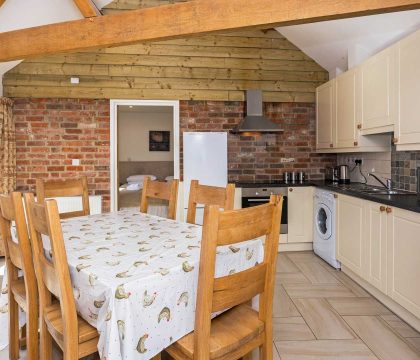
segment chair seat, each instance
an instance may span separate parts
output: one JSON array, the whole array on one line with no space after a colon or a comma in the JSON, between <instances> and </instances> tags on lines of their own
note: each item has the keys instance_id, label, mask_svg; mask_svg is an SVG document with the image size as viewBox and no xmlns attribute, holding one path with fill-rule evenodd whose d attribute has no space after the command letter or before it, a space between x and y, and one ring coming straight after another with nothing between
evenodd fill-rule
<instances>
[{"instance_id":1,"label":"chair seat","mask_svg":"<svg viewBox=\"0 0 420 360\"><path fill-rule=\"evenodd\" d=\"M21 308L26 312L28 311L27 306L27 301L25 283L23 278L20 278L16 281L12 283L14 284L10 286L10 290L11 292L14 296L15 300L19 306Z\"/></svg>"},{"instance_id":2,"label":"chair seat","mask_svg":"<svg viewBox=\"0 0 420 360\"><path fill-rule=\"evenodd\" d=\"M230 353L234 352L248 343L253 342L260 338L264 331L264 323L259 319L258 312L254 310L248 305L243 304L235 307L229 310L212 320L211 326L210 343L210 359L219 359ZM194 347L194 332L192 332L170 346L166 351L171 355L177 355L176 358L184 358L193 359Z\"/></svg>"},{"instance_id":3,"label":"chair seat","mask_svg":"<svg viewBox=\"0 0 420 360\"><path fill-rule=\"evenodd\" d=\"M63 343L63 323L62 319L61 310L59 303L54 303L45 310L45 321L49 331L57 343L61 346ZM96 328L93 327L84 320L78 315L78 336L79 344L90 342L92 340L96 340L91 343L97 342L99 336Z\"/></svg>"}]
</instances>

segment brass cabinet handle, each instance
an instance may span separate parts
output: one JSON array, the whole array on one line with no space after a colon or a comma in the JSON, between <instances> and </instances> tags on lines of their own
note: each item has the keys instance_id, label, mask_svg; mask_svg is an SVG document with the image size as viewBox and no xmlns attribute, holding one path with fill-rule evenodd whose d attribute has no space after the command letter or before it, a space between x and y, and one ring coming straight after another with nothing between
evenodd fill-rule
<instances>
[{"instance_id":1,"label":"brass cabinet handle","mask_svg":"<svg viewBox=\"0 0 420 360\"><path fill-rule=\"evenodd\" d=\"M357 129L361 129L362 127L361 123L360 125L359 123L357 126Z\"/></svg>"},{"instance_id":2,"label":"brass cabinet handle","mask_svg":"<svg viewBox=\"0 0 420 360\"><path fill-rule=\"evenodd\" d=\"M354 146L358 146L358 142L356 140L354 143Z\"/></svg>"},{"instance_id":3,"label":"brass cabinet handle","mask_svg":"<svg viewBox=\"0 0 420 360\"><path fill-rule=\"evenodd\" d=\"M380 208L379 208L381 212L382 212L386 211L386 207L384 206L380 206Z\"/></svg>"},{"instance_id":4,"label":"brass cabinet handle","mask_svg":"<svg viewBox=\"0 0 420 360\"><path fill-rule=\"evenodd\" d=\"M331 148L333 148L333 144L331 142L330 147Z\"/></svg>"},{"instance_id":5,"label":"brass cabinet handle","mask_svg":"<svg viewBox=\"0 0 420 360\"><path fill-rule=\"evenodd\" d=\"M338 198L338 194L334 194L334 198Z\"/></svg>"},{"instance_id":6,"label":"brass cabinet handle","mask_svg":"<svg viewBox=\"0 0 420 360\"><path fill-rule=\"evenodd\" d=\"M394 137L392 140L392 142L395 143L393 144L398 143L398 138Z\"/></svg>"},{"instance_id":7,"label":"brass cabinet handle","mask_svg":"<svg viewBox=\"0 0 420 360\"><path fill-rule=\"evenodd\" d=\"M293 188L289 188L289 192L293 192Z\"/></svg>"},{"instance_id":8,"label":"brass cabinet handle","mask_svg":"<svg viewBox=\"0 0 420 360\"><path fill-rule=\"evenodd\" d=\"M390 207L386 207L386 213L388 213L388 214L392 212L392 208Z\"/></svg>"}]
</instances>

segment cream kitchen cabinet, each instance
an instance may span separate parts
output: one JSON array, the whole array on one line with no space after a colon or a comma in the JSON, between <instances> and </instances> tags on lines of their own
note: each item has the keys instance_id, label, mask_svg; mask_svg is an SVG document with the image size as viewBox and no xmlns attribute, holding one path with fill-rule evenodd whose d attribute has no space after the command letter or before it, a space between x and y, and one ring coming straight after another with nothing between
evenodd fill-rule
<instances>
[{"instance_id":1,"label":"cream kitchen cabinet","mask_svg":"<svg viewBox=\"0 0 420 360\"><path fill-rule=\"evenodd\" d=\"M358 68L358 84L357 91L359 99L359 105L358 114L361 130L361 134L376 134L394 131L394 125L397 119L397 101L396 62L396 46L386 49L370 58Z\"/></svg>"},{"instance_id":2,"label":"cream kitchen cabinet","mask_svg":"<svg viewBox=\"0 0 420 360\"><path fill-rule=\"evenodd\" d=\"M356 83L359 70L355 69L347 72L339 76L335 79L317 88L317 141L316 145L319 152L371 152L390 151L391 147L391 137L388 135L379 135L365 136L361 135L358 121L359 107L356 91Z\"/></svg>"},{"instance_id":3,"label":"cream kitchen cabinet","mask_svg":"<svg viewBox=\"0 0 420 360\"><path fill-rule=\"evenodd\" d=\"M312 187L288 187L288 243L302 243L313 242L313 208L314 204L313 202L314 188Z\"/></svg>"},{"instance_id":4,"label":"cream kitchen cabinet","mask_svg":"<svg viewBox=\"0 0 420 360\"><path fill-rule=\"evenodd\" d=\"M420 31L418 31L397 43L397 60L398 100L399 106L398 113L398 117L395 134L397 150L420 150L420 57Z\"/></svg>"},{"instance_id":5,"label":"cream kitchen cabinet","mask_svg":"<svg viewBox=\"0 0 420 360\"><path fill-rule=\"evenodd\" d=\"M363 271L365 259L363 258L365 253L363 243L364 217L364 201L357 198L339 194L337 204L337 248L336 252L337 258L342 264L359 276L363 276Z\"/></svg>"},{"instance_id":6,"label":"cream kitchen cabinet","mask_svg":"<svg viewBox=\"0 0 420 360\"><path fill-rule=\"evenodd\" d=\"M388 215L388 235L387 248L388 252L387 259L387 267L388 289L387 294L395 301L420 319L420 245L420 214L396 208L390 208L391 212Z\"/></svg>"},{"instance_id":7,"label":"cream kitchen cabinet","mask_svg":"<svg viewBox=\"0 0 420 360\"><path fill-rule=\"evenodd\" d=\"M335 146L335 97L335 80L332 80L320 86L316 90L316 116L317 120L316 129L316 149L329 149Z\"/></svg>"},{"instance_id":8,"label":"cream kitchen cabinet","mask_svg":"<svg viewBox=\"0 0 420 360\"><path fill-rule=\"evenodd\" d=\"M358 133L356 121L356 94L355 90L356 82L356 71L353 69L337 77L335 84L335 109L336 113L335 117L336 121L335 140L335 148L353 148L358 146Z\"/></svg>"},{"instance_id":9,"label":"cream kitchen cabinet","mask_svg":"<svg viewBox=\"0 0 420 360\"><path fill-rule=\"evenodd\" d=\"M364 200L365 220L362 231L363 235L364 253L365 251L363 270L363 277L372 285L386 294L387 288L387 269L386 265L387 261L387 251L388 213L391 208L387 206L377 203Z\"/></svg>"}]
</instances>

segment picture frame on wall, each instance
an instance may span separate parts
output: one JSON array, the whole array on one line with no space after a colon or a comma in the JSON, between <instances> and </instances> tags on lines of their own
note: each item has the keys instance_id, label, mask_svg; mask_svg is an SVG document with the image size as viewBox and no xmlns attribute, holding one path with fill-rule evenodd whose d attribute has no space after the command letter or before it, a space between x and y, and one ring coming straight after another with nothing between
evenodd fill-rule
<instances>
[{"instance_id":1,"label":"picture frame on wall","mask_svg":"<svg viewBox=\"0 0 420 360\"><path fill-rule=\"evenodd\" d=\"M170 131L149 131L149 151L170 151Z\"/></svg>"}]
</instances>

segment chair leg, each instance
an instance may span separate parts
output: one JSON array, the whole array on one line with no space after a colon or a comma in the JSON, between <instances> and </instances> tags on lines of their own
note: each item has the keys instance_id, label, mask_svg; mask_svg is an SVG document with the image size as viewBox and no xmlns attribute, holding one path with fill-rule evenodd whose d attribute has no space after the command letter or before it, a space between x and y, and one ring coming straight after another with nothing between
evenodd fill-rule
<instances>
[{"instance_id":1,"label":"chair leg","mask_svg":"<svg viewBox=\"0 0 420 360\"><path fill-rule=\"evenodd\" d=\"M9 360L15 360L19 359L19 308L17 303L12 295L9 296Z\"/></svg>"},{"instance_id":2,"label":"chair leg","mask_svg":"<svg viewBox=\"0 0 420 360\"><path fill-rule=\"evenodd\" d=\"M272 347L272 343L267 344L267 342L266 341L259 349L259 359L262 360L272 360L273 358Z\"/></svg>"},{"instance_id":3,"label":"chair leg","mask_svg":"<svg viewBox=\"0 0 420 360\"><path fill-rule=\"evenodd\" d=\"M38 332L39 324L38 317L38 313L34 314L27 314L26 336L27 358L29 360L38 360L39 353Z\"/></svg>"},{"instance_id":4,"label":"chair leg","mask_svg":"<svg viewBox=\"0 0 420 360\"><path fill-rule=\"evenodd\" d=\"M52 360L52 338L50 334L44 321L42 320L41 319L40 340L40 359L45 360Z\"/></svg>"}]
</instances>

